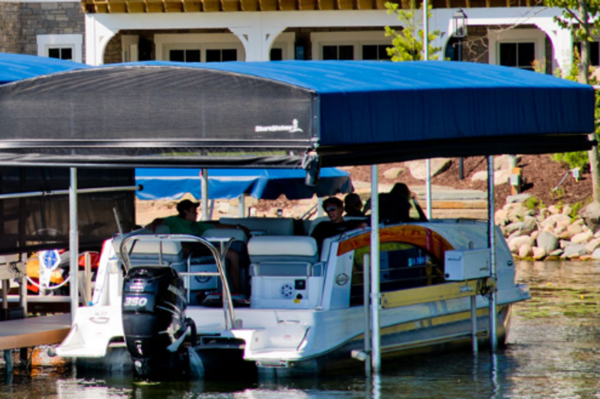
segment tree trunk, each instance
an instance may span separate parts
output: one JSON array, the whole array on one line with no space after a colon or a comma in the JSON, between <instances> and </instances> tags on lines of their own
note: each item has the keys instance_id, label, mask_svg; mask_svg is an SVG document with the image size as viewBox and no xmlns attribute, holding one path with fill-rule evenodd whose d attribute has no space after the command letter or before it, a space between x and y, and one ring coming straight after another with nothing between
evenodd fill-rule
<instances>
[{"instance_id":1,"label":"tree trunk","mask_svg":"<svg viewBox=\"0 0 600 399\"><path fill-rule=\"evenodd\" d=\"M600 170L598 150L597 145L594 145L588 152L590 170L592 178L592 188L593 200L598 203L600 203ZM579 74L579 78L578 79L580 83L589 84L590 45L589 40L584 40L581 44L581 50ZM584 23L582 27L585 31L585 35L586 39L591 37L589 15L587 5L587 0L578 0L578 8L580 19ZM595 132L590 132L590 140L595 140L596 138Z\"/></svg>"}]
</instances>

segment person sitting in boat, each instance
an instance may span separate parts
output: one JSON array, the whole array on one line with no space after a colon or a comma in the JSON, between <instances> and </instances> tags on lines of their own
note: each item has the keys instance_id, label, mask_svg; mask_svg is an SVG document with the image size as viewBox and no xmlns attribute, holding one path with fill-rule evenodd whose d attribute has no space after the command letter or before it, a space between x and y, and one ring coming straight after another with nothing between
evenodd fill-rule
<instances>
[{"instance_id":1,"label":"person sitting in boat","mask_svg":"<svg viewBox=\"0 0 600 399\"><path fill-rule=\"evenodd\" d=\"M427 217L418 203L415 197L406 184L402 183L396 183L389 193L383 193L379 194L379 219L386 224L390 224L397 223L415 221L428 221ZM370 211L371 203L369 199L365 206L364 212ZM416 211L416 217L411 217L411 210Z\"/></svg>"},{"instance_id":2,"label":"person sitting in boat","mask_svg":"<svg viewBox=\"0 0 600 399\"><path fill-rule=\"evenodd\" d=\"M344 204L345 216L360 217L364 217L365 215L363 211L362 212L363 205L362 201L359 195L355 193L349 193L344 199Z\"/></svg>"},{"instance_id":3,"label":"person sitting in boat","mask_svg":"<svg viewBox=\"0 0 600 399\"><path fill-rule=\"evenodd\" d=\"M186 199L181 201L177 205L178 214L170 217L156 219L146 227L154 231L158 226L163 225L168 226L170 234L188 234L198 236L202 236L203 233L210 228L221 228L242 229L248 237L250 233L246 227L239 225L236 226L228 224L212 223L197 221L199 204ZM232 287L232 293L243 293L243 287L240 281L240 254L235 250L231 248L225 255L230 269L229 277L230 276ZM197 256L210 254L205 246L201 245L182 245L184 250Z\"/></svg>"},{"instance_id":4,"label":"person sitting in boat","mask_svg":"<svg viewBox=\"0 0 600 399\"><path fill-rule=\"evenodd\" d=\"M335 197L328 197L323 203L323 208L327 214L330 220L321 222L316 226L311 235L316 241L320 252L324 239L344 233L344 232L359 228L365 228L369 226L362 220L344 220L343 216L343 202L339 199Z\"/></svg>"}]
</instances>

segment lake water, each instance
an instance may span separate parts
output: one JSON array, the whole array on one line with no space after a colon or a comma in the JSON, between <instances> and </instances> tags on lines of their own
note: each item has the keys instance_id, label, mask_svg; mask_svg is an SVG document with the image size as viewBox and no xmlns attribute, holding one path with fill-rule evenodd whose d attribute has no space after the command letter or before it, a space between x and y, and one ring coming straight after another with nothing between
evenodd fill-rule
<instances>
[{"instance_id":1,"label":"lake water","mask_svg":"<svg viewBox=\"0 0 600 399\"><path fill-rule=\"evenodd\" d=\"M490 354L487 345L480 348L480 353L476 358L468 351L397 360L393 363L384 363L380 377L368 379L359 370L354 374L323 378L299 379L279 381L243 381L236 375L225 381L164 383L150 386L137 386L129 376L96 377L79 375L73 366L58 363L51 367L34 367L30 374L19 370L6 378L0 389L0 398L65 398L84 399L129 398L141 399L168 398L249 398L264 399L316 398L600 398L600 319L598 315L600 304L600 262L517 262L518 281L530 284L532 300L514 306L508 344L494 355Z\"/></svg>"}]
</instances>

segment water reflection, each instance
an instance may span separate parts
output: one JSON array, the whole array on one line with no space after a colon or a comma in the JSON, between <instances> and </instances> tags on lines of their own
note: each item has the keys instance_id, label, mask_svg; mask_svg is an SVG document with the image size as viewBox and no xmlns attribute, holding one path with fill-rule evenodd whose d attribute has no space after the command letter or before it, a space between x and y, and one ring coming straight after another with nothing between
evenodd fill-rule
<instances>
[{"instance_id":1,"label":"water reflection","mask_svg":"<svg viewBox=\"0 0 600 399\"><path fill-rule=\"evenodd\" d=\"M0 386L0 398L28 398L37 397L67 399L95 399L118 398L152 399L159 398L245 398L259 399L316 398L387 398L394 397L419 398L600 398L600 322L598 318L600 307L600 294L597 286L600 281L600 262L519 262L517 266L519 281L530 284L533 300L515 305L512 314L512 324L507 346L491 356L488 345L480 345L479 353L475 358L469 347L462 351L430 356L419 356L392 361L384 361L381 375L365 379L362 364L358 364L354 373L326 377L268 381L244 381L235 376L219 381L173 382L147 386L135 384L129 375L96 376L76 374L74 368L36 366L31 374L19 372L7 377L4 386Z\"/></svg>"}]
</instances>

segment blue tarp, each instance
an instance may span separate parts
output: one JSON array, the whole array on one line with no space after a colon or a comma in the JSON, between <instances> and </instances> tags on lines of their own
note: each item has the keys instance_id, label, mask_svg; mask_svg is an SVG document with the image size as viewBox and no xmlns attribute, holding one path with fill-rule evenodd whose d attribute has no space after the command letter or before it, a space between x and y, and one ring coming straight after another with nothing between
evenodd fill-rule
<instances>
[{"instance_id":1,"label":"blue tarp","mask_svg":"<svg viewBox=\"0 0 600 399\"><path fill-rule=\"evenodd\" d=\"M3 84L19 80L26 79L48 74L67 71L77 69L89 68L89 66L84 64L52 58L20 54L0 53L0 84Z\"/></svg>"},{"instance_id":2,"label":"blue tarp","mask_svg":"<svg viewBox=\"0 0 600 399\"><path fill-rule=\"evenodd\" d=\"M279 62L177 63L158 61L149 61L130 65L180 66L215 70L262 78L311 90L319 95L319 144L323 146L334 145L356 145L389 142L449 139L517 134L535 134L595 131L593 115L595 105L593 88L545 74L518 69L478 63L426 61L397 63L372 61L285 61Z\"/></svg>"},{"instance_id":3,"label":"blue tarp","mask_svg":"<svg viewBox=\"0 0 600 399\"><path fill-rule=\"evenodd\" d=\"M321 172L317 187L309 187L304 184L306 173L302 170L254 169L212 169L208 171L209 193L209 199L230 199L237 198L243 194L259 199L277 199L281 194L285 194L288 199L296 199L311 198L316 193L319 197L352 192L353 188L349 173L335 168L323 168ZM144 200L169 199L179 199L188 192L196 198L201 198L201 169L162 169L150 168L148 169L136 169L136 184L143 184L143 190L136 193L137 197Z\"/></svg>"},{"instance_id":4,"label":"blue tarp","mask_svg":"<svg viewBox=\"0 0 600 399\"><path fill-rule=\"evenodd\" d=\"M594 131L595 98L593 87L534 72L492 65L460 62L285 61L281 62L182 63L156 62L113 65L51 75L0 86L0 156L3 164L122 167L248 168L300 168L308 165L333 166L376 164L427 158L505 154L531 154L585 150L592 146L587 135Z\"/></svg>"}]
</instances>

